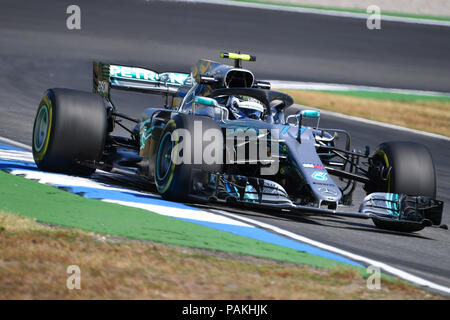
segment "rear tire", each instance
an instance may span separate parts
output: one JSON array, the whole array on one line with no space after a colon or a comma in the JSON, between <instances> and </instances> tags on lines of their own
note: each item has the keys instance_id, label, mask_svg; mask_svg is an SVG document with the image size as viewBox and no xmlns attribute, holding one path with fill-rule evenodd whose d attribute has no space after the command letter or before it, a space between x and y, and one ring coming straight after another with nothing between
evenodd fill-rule
<instances>
[{"instance_id":1,"label":"rear tire","mask_svg":"<svg viewBox=\"0 0 450 320\"><path fill-rule=\"evenodd\" d=\"M81 175L90 175L94 172L95 168L79 164L79 161L99 161L102 157L107 131L107 119L106 110L103 99L98 94L68 89L50 89L45 92L38 108L33 129L33 157L38 168L45 171Z\"/></svg>"}]
</instances>

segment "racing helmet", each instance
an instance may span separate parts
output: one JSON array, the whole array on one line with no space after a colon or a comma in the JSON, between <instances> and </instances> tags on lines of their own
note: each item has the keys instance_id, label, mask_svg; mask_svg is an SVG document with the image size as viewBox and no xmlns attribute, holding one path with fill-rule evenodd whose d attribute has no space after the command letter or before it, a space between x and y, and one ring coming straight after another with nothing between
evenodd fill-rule
<instances>
[{"instance_id":1,"label":"racing helmet","mask_svg":"<svg viewBox=\"0 0 450 320\"><path fill-rule=\"evenodd\" d=\"M254 119L261 119L264 111L264 107L262 103L256 99L250 97L242 96L229 96L226 106L234 116L237 119L247 119L245 118Z\"/></svg>"}]
</instances>

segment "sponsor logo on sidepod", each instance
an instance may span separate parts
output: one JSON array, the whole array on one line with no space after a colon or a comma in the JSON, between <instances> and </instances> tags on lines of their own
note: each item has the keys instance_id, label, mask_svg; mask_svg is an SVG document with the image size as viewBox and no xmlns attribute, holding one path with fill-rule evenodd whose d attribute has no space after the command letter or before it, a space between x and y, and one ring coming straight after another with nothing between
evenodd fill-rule
<instances>
[{"instance_id":1,"label":"sponsor logo on sidepod","mask_svg":"<svg viewBox=\"0 0 450 320\"><path fill-rule=\"evenodd\" d=\"M327 181L328 177L327 179L327 172L321 171L316 171L311 175L313 179L321 181Z\"/></svg>"}]
</instances>

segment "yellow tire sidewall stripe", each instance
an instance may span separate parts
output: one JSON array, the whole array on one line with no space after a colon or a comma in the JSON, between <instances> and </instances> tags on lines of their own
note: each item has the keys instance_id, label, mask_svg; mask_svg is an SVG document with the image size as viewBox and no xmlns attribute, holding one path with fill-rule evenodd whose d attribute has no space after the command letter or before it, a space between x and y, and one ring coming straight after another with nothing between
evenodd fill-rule
<instances>
[{"instance_id":1,"label":"yellow tire sidewall stripe","mask_svg":"<svg viewBox=\"0 0 450 320\"><path fill-rule=\"evenodd\" d=\"M41 150L35 154L35 161L41 161L45 155L47 151L49 143L51 132L53 116L52 105L51 99L49 98L48 94L44 95L44 96L42 100L37 114L39 114L40 110L45 107L48 109L49 117L49 124L47 130L44 146ZM34 145L34 140L33 143Z\"/></svg>"},{"instance_id":2,"label":"yellow tire sidewall stripe","mask_svg":"<svg viewBox=\"0 0 450 320\"><path fill-rule=\"evenodd\" d=\"M386 153L382 150L378 150L376 154L377 155L381 156L384 159L386 167L388 168L389 166L389 161ZM390 193L391 191L391 177L389 173L388 179L387 192Z\"/></svg>"},{"instance_id":3,"label":"yellow tire sidewall stripe","mask_svg":"<svg viewBox=\"0 0 450 320\"><path fill-rule=\"evenodd\" d=\"M170 174L169 178L164 187L162 190L159 190L160 193L164 193L167 191L171 184L174 176L175 169L175 165L177 158L178 154L177 150L178 142L176 142L173 150L172 151L174 158L172 158L172 162L170 170ZM175 141L178 141L177 131L174 128L174 132L173 130L172 133L175 137ZM167 124L168 125L173 125L176 129L176 124L174 120L170 120ZM160 147L159 145L158 148Z\"/></svg>"}]
</instances>

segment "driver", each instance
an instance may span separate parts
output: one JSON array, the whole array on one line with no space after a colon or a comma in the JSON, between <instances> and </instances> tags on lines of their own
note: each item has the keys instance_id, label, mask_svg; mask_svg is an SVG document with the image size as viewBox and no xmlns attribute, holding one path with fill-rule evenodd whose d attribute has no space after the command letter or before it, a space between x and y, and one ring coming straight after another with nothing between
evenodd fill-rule
<instances>
[{"instance_id":1,"label":"driver","mask_svg":"<svg viewBox=\"0 0 450 320\"><path fill-rule=\"evenodd\" d=\"M262 103L255 99L250 97L242 96L230 96L227 101L226 106L235 119L254 119L258 120L261 119L264 111L264 107Z\"/></svg>"}]
</instances>

